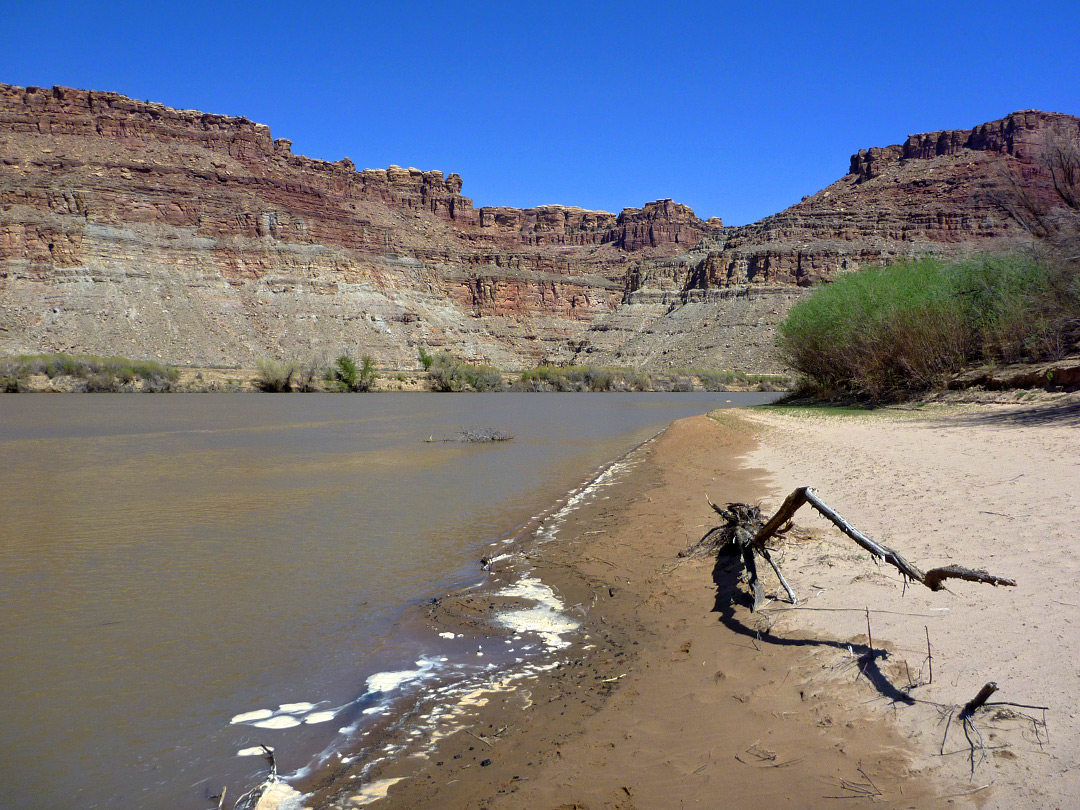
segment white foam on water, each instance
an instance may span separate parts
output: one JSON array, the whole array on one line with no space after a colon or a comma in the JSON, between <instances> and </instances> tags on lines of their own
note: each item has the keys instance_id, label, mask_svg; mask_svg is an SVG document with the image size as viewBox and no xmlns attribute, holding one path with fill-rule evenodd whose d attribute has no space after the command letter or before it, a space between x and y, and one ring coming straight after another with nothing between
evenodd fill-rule
<instances>
[{"instance_id":1,"label":"white foam on water","mask_svg":"<svg viewBox=\"0 0 1080 810\"><path fill-rule=\"evenodd\" d=\"M252 723L256 727L268 729L282 729L294 727L300 725L301 721L292 716L283 715Z\"/></svg>"},{"instance_id":2,"label":"white foam on water","mask_svg":"<svg viewBox=\"0 0 1080 810\"><path fill-rule=\"evenodd\" d=\"M463 672L465 680L436 686L426 696L436 704L418 719L420 728L404 729L406 745L390 743L380 748L359 774L361 783L374 766L410 748L416 757L435 750L439 741L466 726L467 716L489 703L494 693L518 691L526 706L531 703L531 693L521 685L541 673L564 665L559 660L531 663L524 657L513 658L515 672L498 674L498 663L451 661L444 657L422 657L413 668L375 673L366 680L367 691L360 702L375 703L361 710L364 717L387 714L395 704L392 693L432 678L440 672ZM528 651L555 651L569 647L570 641L562 636L579 630L579 622L565 614L565 605L551 588L535 577L526 576L492 595L519 600L519 605L496 615L493 623L511 632L512 638L504 640L506 653L522 655ZM535 536L538 541L554 539L569 514L635 464L622 460L608 466L579 489L569 494L553 511L541 514ZM272 717L264 727L290 727L301 723L329 722L341 709L313 712L314 704L283 704L279 710L287 716ZM378 780L346 800L350 806L360 806L386 797L388 789L401 778ZM367 737L371 732L361 730L363 722L339 729L341 735ZM438 634L441 639L464 639L464 634L446 631ZM493 562L515 557L509 550L493 558ZM484 657L482 644L472 657ZM534 641L520 646L513 641ZM300 718L288 716L290 711Z\"/></svg>"},{"instance_id":3,"label":"white foam on water","mask_svg":"<svg viewBox=\"0 0 1080 810\"><path fill-rule=\"evenodd\" d=\"M348 803L355 806L362 806L386 797L389 789L391 787L404 779L404 777L384 779L371 783L361 788L359 792L349 797Z\"/></svg>"},{"instance_id":4,"label":"white foam on water","mask_svg":"<svg viewBox=\"0 0 1080 810\"><path fill-rule=\"evenodd\" d=\"M565 523L567 516L594 495L598 491L614 483L617 476L624 472L632 467L632 463L625 461L617 461L608 466L591 480L568 496L563 506L539 523L534 535L538 542L547 542L555 539L561 526Z\"/></svg>"},{"instance_id":5,"label":"white foam on water","mask_svg":"<svg viewBox=\"0 0 1080 810\"><path fill-rule=\"evenodd\" d=\"M368 692L379 692L384 693L393 691L409 683L421 680L430 675L436 668L436 661L423 658L417 662L417 669L377 673L369 677L366 682Z\"/></svg>"},{"instance_id":6,"label":"white foam on water","mask_svg":"<svg viewBox=\"0 0 1080 810\"><path fill-rule=\"evenodd\" d=\"M278 711L279 713L292 714L300 714L308 712L315 708L315 704L308 702L296 702L298 703L280 704Z\"/></svg>"},{"instance_id":7,"label":"white foam on water","mask_svg":"<svg viewBox=\"0 0 1080 810\"><path fill-rule=\"evenodd\" d=\"M271 746L262 747L264 746L257 746L238 750L236 755L244 757L251 756L262 756L266 753L265 749L269 749L272 753L275 749Z\"/></svg>"},{"instance_id":8,"label":"white foam on water","mask_svg":"<svg viewBox=\"0 0 1080 810\"><path fill-rule=\"evenodd\" d=\"M261 796L256 806L260 810L302 810L307 795L301 793L282 781L277 781L268 787Z\"/></svg>"},{"instance_id":9,"label":"white foam on water","mask_svg":"<svg viewBox=\"0 0 1080 810\"><path fill-rule=\"evenodd\" d=\"M574 632L580 624L562 613L564 605L551 588L535 577L526 577L513 584L497 591L495 595L521 599L535 603L534 607L506 610L495 617L495 623L517 633L526 632L538 635L549 649L560 649L568 646L570 642L562 638L563 634Z\"/></svg>"},{"instance_id":10,"label":"white foam on water","mask_svg":"<svg viewBox=\"0 0 1080 810\"><path fill-rule=\"evenodd\" d=\"M260 709L236 715L230 719L230 724L247 723L272 717L274 712L268 709Z\"/></svg>"}]
</instances>

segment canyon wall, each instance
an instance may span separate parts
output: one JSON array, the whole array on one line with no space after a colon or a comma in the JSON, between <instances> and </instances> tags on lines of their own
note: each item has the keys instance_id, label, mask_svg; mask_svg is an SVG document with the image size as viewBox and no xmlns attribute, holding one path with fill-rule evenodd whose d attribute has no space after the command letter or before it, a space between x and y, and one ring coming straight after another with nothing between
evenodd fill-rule
<instances>
[{"instance_id":1,"label":"canyon wall","mask_svg":"<svg viewBox=\"0 0 1080 810\"><path fill-rule=\"evenodd\" d=\"M689 207L664 199L616 214L564 206L474 208L458 175L398 167L359 170L350 158L329 162L293 154L291 143L248 119L178 110L108 92L0 86L0 353L63 351L148 357L192 365L249 365L263 356L299 360L370 352L385 366L414 367L419 346L513 369L547 361L623 363L657 368L697 365L776 370L770 339L778 321L809 284L895 257L954 252L1005 243L1022 235L997 202L1006 168L1019 165L1034 188L1046 183L1036 162L1040 136L1050 127L1076 127L1077 118L1029 111L967 130L912 136L904 144L858 152L846 177L785 211L749 226L725 227L717 218L702 222Z\"/></svg>"}]
</instances>

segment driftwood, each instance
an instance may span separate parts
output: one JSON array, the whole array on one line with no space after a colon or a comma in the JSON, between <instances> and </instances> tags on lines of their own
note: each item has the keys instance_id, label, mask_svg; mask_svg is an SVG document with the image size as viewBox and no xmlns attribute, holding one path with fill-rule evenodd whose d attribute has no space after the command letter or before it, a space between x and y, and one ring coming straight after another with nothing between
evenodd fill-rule
<instances>
[{"instance_id":1,"label":"driftwood","mask_svg":"<svg viewBox=\"0 0 1080 810\"><path fill-rule=\"evenodd\" d=\"M924 572L897 552L867 537L820 499L811 487L800 487L791 493L778 510L768 521L762 521L760 508L737 503L729 504L725 510L708 500L710 505L728 524L718 529L724 532L726 542L734 543L741 552L753 597L753 610L757 609L765 599L757 570L755 555L761 556L775 571L792 604L798 604L792 589L771 556L766 544L769 539L790 529L792 516L803 505L808 503L854 541L877 559L883 560L896 568L904 577L920 583L935 591L943 590L945 580L950 578L999 585L1016 586L1014 580L990 574L985 571L952 565L937 568Z\"/></svg>"},{"instance_id":2,"label":"driftwood","mask_svg":"<svg viewBox=\"0 0 1080 810\"><path fill-rule=\"evenodd\" d=\"M989 698L998 690L998 684L994 682L987 682L976 695L962 707L955 706L950 708L939 753L944 757L946 744L954 716L960 721L969 749L969 759L972 776L977 765L985 759L987 749L981 732L974 722L974 716L979 709L992 706L1005 706L1041 710L1043 714L1041 721L1030 715L1010 711L1004 712L999 709L996 716L1023 718L1032 723L1036 740L1040 746L1049 741L1046 720L1046 712L1050 707L1014 703L1007 701L988 703ZM978 751L979 757L975 758Z\"/></svg>"},{"instance_id":3,"label":"driftwood","mask_svg":"<svg viewBox=\"0 0 1080 810\"><path fill-rule=\"evenodd\" d=\"M708 532L697 545L680 553L680 557L717 552L726 547L734 547L742 556L755 611L764 600L756 559L758 555L772 566L792 604L798 603L794 594L771 554L766 542L791 530L793 514L807 502L876 559L883 560L897 569L904 578L921 583L933 591L945 590L944 580L955 579L999 585L1015 586L1015 580L990 574L985 571L954 565L935 568L925 572L894 550L865 536L819 498L810 487L801 487L792 492L775 514L766 521L759 507L740 503L729 503L724 509L709 500L710 505L726 522ZM972 776L978 764L985 759L987 748L975 720L981 710L999 707L1042 710L1042 719L1007 708L997 708L991 719L1015 719L1030 722L1039 746L1049 742L1046 718L1048 707L1006 702L988 702L999 686L990 681L967 704L949 706L924 700L919 702L937 706L947 718L940 753L946 755L945 747L954 719L960 723L967 743ZM870 610L866 608L867 624L868 654L859 660L865 661L864 671L872 664L876 656L870 625ZM841 786L858 794L868 796L880 795L872 784L868 786L841 782ZM930 682L933 683L933 660L928 627L924 626L927 646L926 662L930 668Z\"/></svg>"},{"instance_id":4,"label":"driftwood","mask_svg":"<svg viewBox=\"0 0 1080 810\"><path fill-rule=\"evenodd\" d=\"M450 442L473 443L483 443L509 441L514 437L506 432L491 428L462 428L455 436L446 438L436 438L433 434L424 442L431 443Z\"/></svg>"}]
</instances>

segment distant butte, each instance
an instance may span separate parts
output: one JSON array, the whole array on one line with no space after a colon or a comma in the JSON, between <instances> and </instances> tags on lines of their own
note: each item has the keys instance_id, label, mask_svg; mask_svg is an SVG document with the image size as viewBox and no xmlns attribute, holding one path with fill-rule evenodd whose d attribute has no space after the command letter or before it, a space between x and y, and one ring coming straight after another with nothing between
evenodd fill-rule
<instances>
[{"instance_id":1,"label":"distant butte","mask_svg":"<svg viewBox=\"0 0 1080 810\"><path fill-rule=\"evenodd\" d=\"M324 161L292 154L291 142L244 118L177 110L110 92L0 86L0 353L70 351L158 358L180 364L249 366L264 356L303 360L345 352L373 354L382 366L415 367L420 345L513 369L543 362L589 362L661 368L706 366L755 371L779 370L771 347L776 324L807 286L849 270L902 257L997 249L1024 236L1000 205L1007 169L1020 170L1032 194L1046 193L1048 180L1037 162L1040 140L1053 129L1080 140L1080 118L1028 109L975 127L910 136L903 144L862 150L851 158L848 174L800 203L751 225L729 228L669 199L613 213L563 206L474 208L458 175L395 166L357 171L353 160Z\"/></svg>"}]
</instances>

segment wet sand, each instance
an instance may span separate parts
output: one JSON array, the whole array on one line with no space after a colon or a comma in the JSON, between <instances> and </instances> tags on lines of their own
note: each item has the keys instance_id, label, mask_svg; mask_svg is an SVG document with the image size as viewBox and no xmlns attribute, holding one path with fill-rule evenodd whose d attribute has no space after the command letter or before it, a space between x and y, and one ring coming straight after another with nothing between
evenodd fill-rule
<instances>
[{"instance_id":1,"label":"wet sand","mask_svg":"<svg viewBox=\"0 0 1080 810\"><path fill-rule=\"evenodd\" d=\"M387 761L361 779L346 763L322 778L308 804L315 807L514 808L841 807L868 800L894 807L1067 807L1079 786L1067 771L1078 744L1067 696L1076 675L1075 589L1076 563L1057 558L1076 531L1076 407L1065 404L1026 419L1014 408L836 418L759 412L682 420L632 454L618 484L568 516L557 541L528 551L534 574L560 595L582 628L558 655L559 667L468 694L447 733L428 751ZM678 556L718 523L705 500L759 502L769 513L798 484L809 484L857 526L925 567L951 560L1022 580L1016 590L962 583L941 594L909 586L808 512L800 512L781 564L802 601L796 609L776 600L752 615L734 566ZM954 729L942 757L938 755L948 705L964 703L991 678L1000 682L1002 700L1047 706L1052 745L1025 718L996 710L981 723L988 751L971 775L967 745ZM443 628L476 627L507 607L487 594L463 594L416 618ZM889 653L866 667L866 607L870 608L874 648ZM929 685L924 633L934 645L934 682ZM765 589L773 594L777 584L770 571ZM1010 508L1000 496L1018 496Z\"/></svg>"}]
</instances>

